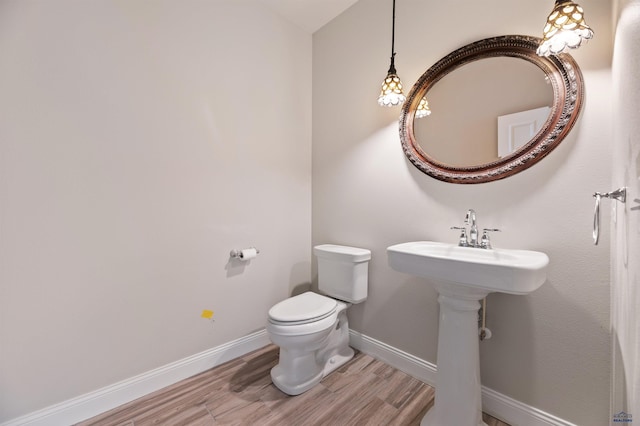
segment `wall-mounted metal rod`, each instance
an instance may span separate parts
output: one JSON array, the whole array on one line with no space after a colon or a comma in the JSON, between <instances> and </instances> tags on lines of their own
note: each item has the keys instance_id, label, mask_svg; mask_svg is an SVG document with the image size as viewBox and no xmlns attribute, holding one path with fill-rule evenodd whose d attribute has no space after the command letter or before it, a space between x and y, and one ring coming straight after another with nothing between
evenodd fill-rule
<instances>
[{"instance_id":1,"label":"wall-mounted metal rod","mask_svg":"<svg viewBox=\"0 0 640 426\"><path fill-rule=\"evenodd\" d=\"M614 199L625 204L626 200L626 187L622 187L618 189L610 192L604 193L596 192L592 195L595 199L594 219L593 226L593 231L592 235L593 237L594 245L597 245L599 241L600 227L600 202L602 198Z\"/></svg>"}]
</instances>

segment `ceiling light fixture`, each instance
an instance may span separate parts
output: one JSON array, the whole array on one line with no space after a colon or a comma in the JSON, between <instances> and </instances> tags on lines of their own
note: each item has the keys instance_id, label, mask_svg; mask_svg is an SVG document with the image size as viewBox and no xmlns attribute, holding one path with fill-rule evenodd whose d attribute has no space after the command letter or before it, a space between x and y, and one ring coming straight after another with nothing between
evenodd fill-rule
<instances>
[{"instance_id":1,"label":"ceiling light fixture","mask_svg":"<svg viewBox=\"0 0 640 426\"><path fill-rule=\"evenodd\" d=\"M565 52L570 48L577 48L584 42L592 38L594 34L590 27L585 23L583 10L581 6L569 0L556 0L554 9L548 17L547 22L543 31L543 40L537 50L537 54L541 56L548 56Z\"/></svg>"},{"instance_id":2,"label":"ceiling light fixture","mask_svg":"<svg viewBox=\"0 0 640 426\"><path fill-rule=\"evenodd\" d=\"M395 0L393 0L392 36L391 61L387 75L382 84L382 88L378 100L379 105L390 107L399 105L403 103L405 99L402 89L402 83L397 74L394 63L395 51L394 52L395 30Z\"/></svg>"},{"instance_id":3,"label":"ceiling light fixture","mask_svg":"<svg viewBox=\"0 0 640 426\"><path fill-rule=\"evenodd\" d=\"M429 104L425 96L421 99L416 111L415 116L417 118L422 118L430 115L431 111L429 107Z\"/></svg>"}]
</instances>

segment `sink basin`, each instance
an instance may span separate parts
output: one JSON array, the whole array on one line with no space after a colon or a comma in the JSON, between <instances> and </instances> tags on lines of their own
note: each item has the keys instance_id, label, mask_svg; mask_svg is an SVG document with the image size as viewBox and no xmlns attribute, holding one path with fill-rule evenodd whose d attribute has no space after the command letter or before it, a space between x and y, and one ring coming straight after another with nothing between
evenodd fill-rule
<instances>
[{"instance_id":1,"label":"sink basin","mask_svg":"<svg viewBox=\"0 0 640 426\"><path fill-rule=\"evenodd\" d=\"M541 252L521 250L468 248L450 244L426 241L417 241L394 245L387 248L389 266L398 271L424 278L437 289L440 309L437 357L437 379L434 405L420 422L421 426L440 426L445 425L468 426L486 426L482 419L478 326L479 301L490 293L497 292L519 295L526 295L540 287L546 281L546 271L549 260L548 256Z\"/></svg>"},{"instance_id":2,"label":"sink basin","mask_svg":"<svg viewBox=\"0 0 640 426\"><path fill-rule=\"evenodd\" d=\"M546 254L534 251L503 249L484 249L464 247L445 243L426 241L416 241L394 245L387 248L389 265L397 271L426 278L470 287L488 292L497 292L521 295L528 294L540 287L546 281L546 268L550 260Z\"/></svg>"}]
</instances>

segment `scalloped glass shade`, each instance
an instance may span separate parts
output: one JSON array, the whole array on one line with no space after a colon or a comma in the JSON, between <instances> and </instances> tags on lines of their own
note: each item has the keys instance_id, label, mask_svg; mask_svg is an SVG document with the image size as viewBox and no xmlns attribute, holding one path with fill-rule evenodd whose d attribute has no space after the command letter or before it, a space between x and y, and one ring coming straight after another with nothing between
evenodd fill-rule
<instances>
[{"instance_id":1,"label":"scalloped glass shade","mask_svg":"<svg viewBox=\"0 0 640 426\"><path fill-rule=\"evenodd\" d=\"M422 118L427 116L431 114L431 110L430 110L428 101L427 101L426 97L423 97L420 102L417 108L415 115L416 118Z\"/></svg>"},{"instance_id":2,"label":"scalloped glass shade","mask_svg":"<svg viewBox=\"0 0 640 426\"><path fill-rule=\"evenodd\" d=\"M537 50L537 54L541 56L548 56L565 52L571 48L577 48L583 43L592 38L594 33L584 21L584 12L581 6L570 1L557 1L554 9L549 16L543 32L543 40Z\"/></svg>"},{"instance_id":3,"label":"scalloped glass shade","mask_svg":"<svg viewBox=\"0 0 640 426\"><path fill-rule=\"evenodd\" d=\"M402 90L402 83L397 74L389 73L383 82L381 92L378 98L378 102L380 106L385 106L390 107L400 105L406 100Z\"/></svg>"}]
</instances>

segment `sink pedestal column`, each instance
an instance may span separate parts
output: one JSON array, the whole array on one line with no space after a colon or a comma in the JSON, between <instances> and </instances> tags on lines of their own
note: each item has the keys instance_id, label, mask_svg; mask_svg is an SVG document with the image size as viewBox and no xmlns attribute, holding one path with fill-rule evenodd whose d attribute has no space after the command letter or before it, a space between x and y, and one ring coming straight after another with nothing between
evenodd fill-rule
<instances>
[{"instance_id":1,"label":"sink pedestal column","mask_svg":"<svg viewBox=\"0 0 640 426\"><path fill-rule=\"evenodd\" d=\"M478 312L481 301L489 292L467 287L462 288L448 283L435 286L439 294L438 300L440 305L437 359L437 371L435 391L435 403L422 420L420 426L486 426L482 419L480 369L479 360Z\"/></svg>"}]
</instances>

